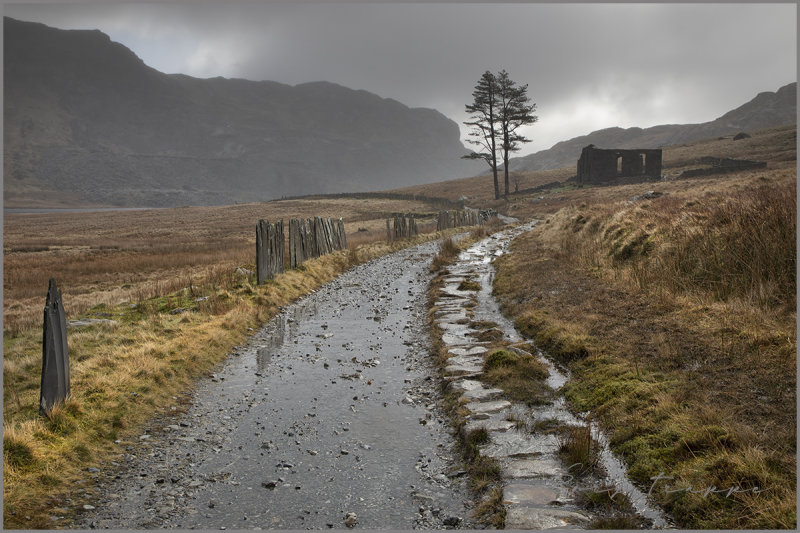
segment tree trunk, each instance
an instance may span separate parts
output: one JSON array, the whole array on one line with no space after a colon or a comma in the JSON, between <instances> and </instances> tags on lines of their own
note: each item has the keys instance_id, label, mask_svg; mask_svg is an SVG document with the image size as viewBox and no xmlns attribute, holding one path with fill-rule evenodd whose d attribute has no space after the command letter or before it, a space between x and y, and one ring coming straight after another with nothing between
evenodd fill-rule
<instances>
[{"instance_id":1,"label":"tree trunk","mask_svg":"<svg viewBox=\"0 0 800 533\"><path fill-rule=\"evenodd\" d=\"M496 165L493 169L494 183L494 190L495 200L500 199L500 193L498 179L498 175Z\"/></svg>"}]
</instances>

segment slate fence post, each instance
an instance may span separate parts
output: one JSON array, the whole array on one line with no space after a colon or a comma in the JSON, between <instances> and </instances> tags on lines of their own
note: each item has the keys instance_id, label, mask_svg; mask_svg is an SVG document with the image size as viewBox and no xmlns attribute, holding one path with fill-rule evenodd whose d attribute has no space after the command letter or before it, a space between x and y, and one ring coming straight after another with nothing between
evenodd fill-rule
<instances>
[{"instance_id":1,"label":"slate fence post","mask_svg":"<svg viewBox=\"0 0 800 533\"><path fill-rule=\"evenodd\" d=\"M440 211L439 214L437 224L437 231L441 231L447 229L464 226L478 225L482 223L478 212L470 210L450 210L446 211Z\"/></svg>"},{"instance_id":2,"label":"slate fence post","mask_svg":"<svg viewBox=\"0 0 800 533\"><path fill-rule=\"evenodd\" d=\"M284 247L285 237L283 225L283 221L278 221L273 224L263 220L259 220L256 230L257 283L261 284L267 280L274 278L275 274L279 273L284 271Z\"/></svg>"},{"instance_id":3,"label":"slate fence post","mask_svg":"<svg viewBox=\"0 0 800 533\"><path fill-rule=\"evenodd\" d=\"M387 218L387 237L389 241L403 238L409 238L418 235L418 231L414 217L410 215L395 215L393 218L392 230L389 229L389 221Z\"/></svg>"},{"instance_id":4,"label":"slate fence post","mask_svg":"<svg viewBox=\"0 0 800 533\"><path fill-rule=\"evenodd\" d=\"M44 310L43 331L43 352L39 415L45 415L51 411L55 405L64 402L70 393L70 384L68 350L66 330L66 321L61 292L57 287L54 279L50 277Z\"/></svg>"},{"instance_id":5,"label":"slate fence post","mask_svg":"<svg viewBox=\"0 0 800 533\"><path fill-rule=\"evenodd\" d=\"M330 253L347 247L347 243L343 219L334 220L330 218L315 217L311 219L289 219L289 268L296 268L306 260Z\"/></svg>"}]
</instances>

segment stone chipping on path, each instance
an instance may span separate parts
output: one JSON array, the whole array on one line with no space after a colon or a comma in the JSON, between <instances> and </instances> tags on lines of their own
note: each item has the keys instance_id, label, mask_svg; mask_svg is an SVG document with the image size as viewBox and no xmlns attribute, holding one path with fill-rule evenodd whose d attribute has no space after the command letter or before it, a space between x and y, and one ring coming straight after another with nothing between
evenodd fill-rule
<instances>
[{"instance_id":1,"label":"stone chipping on path","mask_svg":"<svg viewBox=\"0 0 800 533\"><path fill-rule=\"evenodd\" d=\"M156 418L144 432L147 437L119 443L126 453L117 469L104 466L96 475L107 479L90 509L82 510L76 523L66 527L125 529L418 529L472 529L472 502L464 476L451 475L460 468L452 428L442 408L436 367L431 359L425 298L431 277L428 267L438 245L430 242L360 265L284 310L242 346L236 348L227 361L197 387L185 414Z\"/></svg>"}]
</instances>

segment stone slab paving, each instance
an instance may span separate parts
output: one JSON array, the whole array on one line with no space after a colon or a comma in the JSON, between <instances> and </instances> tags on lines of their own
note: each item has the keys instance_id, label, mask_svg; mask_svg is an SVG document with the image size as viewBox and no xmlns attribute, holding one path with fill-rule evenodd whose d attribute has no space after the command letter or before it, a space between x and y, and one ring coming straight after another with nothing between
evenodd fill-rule
<instances>
[{"instance_id":1,"label":"stone slab paving","mask_svg":"<svg viewBox=\"0 0 800 533\"><path fill-rule=\"evenodd\" d=\"M559 445L558 439L552 435L536 435L534 439L528 434L517 431L493 434L491 441L480 448L481 455L495 458L512 457L520 457L532 455L550 455L555 456Z\"/></svg>"},{"instance_id":2,"label":"stone slab paving","mask_svg":"<svg viewBox=\"0 0 800 533\"><path fill-rule=\"evenodd\" d=\"M516 423L502 418L490 416L489 418L478 420L472 420L465 424L464 430L467 434L475 430L483 428L491 432L497 432L508 431L515 427Z\"/></svg>"},{"instance_id":3,"label":"stone slab paving","mask_svg":"<svg viewBox=\"0 0 800 533\"><path fill-rule=\"evenodd\" d=\"M468 391L464 391L461 397L468 400L477 401L487 401L495 399L500 396L505 392L501 389L492 388L494 389L479 389Z\"/></svg>"},{"instance_id":4,"label":"stone slab paving","mask_svg":"<svg viewBox=\"0 0 800 533\"><path fill-rule=\"evenodd\" d=\"M559 478L567 474L566 468L562 465L561 461L549 455L545 456L509 457L501 458L499 461L505 478L516 479L553 478Z\"/></svg>"},{"instance_id":5,"label":"stone slab paving","mask_svg":"<svg viewBox=\"0 0 800 533\"><path fill-rule=\"evenodd\" d=\"M584 424L567 410L562 398L558 398L550 405L531 408L502 399L503 390L486 386L479 380L488 352L488 342L480 342L473 336L478 332L465 320L487 320L497 323L504 339L515 342L523 339L503 315L490 293L494 272L491 261L504 253L511 238L536 224L531 223L523 227L493 235L461 253L457 262L449 267L450 273L436 300L435 323L443 330L442 341L447 347L449 356L444 378L450 388L461 392L461 400L470 412L463 429L466 433L483 428L489 432L489 441L480 447L480 455L497 459L506 483L503 489L503 502L506 512L505 529L581 529L589 526L592 515L575 504L568 470L558 456L559 440L557 435L518 429L540 420L556 420L563 425ZM537 357L546 364L551 375L545 383L556 391L566 382L568 377L538 352ZM476 291L457 289L467 279L476 281L480 288ZM526 351L512 347L512 351L522 355L530 355Z\"/></svg>"},{"instance_id":6,"label":"stone slab paving","mask_svg":"<svg viewBox=\"0 0 800 533\"><path fill-rule=\"evenodd\" d=\"M468 402L465 406L470 412L477 414L490 414L499 412L510 407L512 403L506 400L493 400L491 401L478 401Z\"/></svg>"},{"instance_id":7,"label":"stone slab paving","mask_svg":"<svg viewBox=\"0 0 800 533\"><path fill-rule=\"evenodd\" d=\"M583 529L589 524L589 518L585 515L574 511L542 506L529 506L517 504L506 505L505 529L530 530L553 529Z\"/></svg>"},{"instance_id":8,"label":"stone slab paving","mask_svg":"<svg viewBox=\"0 0 800 533\"><path fill-rule=\"evenodd\" d=\"M571 503L570 489L560 480L565 471L555 454L558 446L558 439L552 435L534 435L517 430L517 422L509 419L516 408L512 402L501 398L504 390L485 386L479 379L488 353L487 343L477 341L473 335L478 332L464 321L473 314L465 307L470 301L474 307L474 298L488 294L485 275L491 267L490 260L500 254L491 247L474 247L461 254L459 262L451 267L452 274L445 279L445 286L440 289L436 302L435 323L443 330L442 341L447 347L449 356L444 372L450 388L461 392L461 400L469 411L464 431L469 432L483 427L490 433L489 442L480 447L481 455L499 459L505 478L510 481L504 488L503 496L506 509L506 529L532 529L571 528L585 526L590 519L576 509L563 509L563 505ZM466 279L479 279L480 291L459 290L458 286ZM501 239L493 238L481 242L488 242L496 248L502 245Z\"/></svg>"},{"instance_id":9,"label":"stone slab paving","mask_svg":"<svg viewBox=\"0 0 800 533\"><path fill-rule=\"evenodd\" d=\"M448 349L450 353L456 356L463 355L483 355L488 353L488 349L484 346L476 345L468 347L456 347Z\"/></svg>"},{"instance_id":10,"label":"stone slab paving","mask_svg":"<svg viewBox=\"0 0 800 533\"><path fill-rule=\"evenodd\" d=\"M571 501L569 491L562 486L550 485L545 483L525 482L516 482L508 484L504 487L503 496L503 503L508 504L521 504L537 506L552 505L556 505L560 506Z\"/></svg>"}]
</instances>

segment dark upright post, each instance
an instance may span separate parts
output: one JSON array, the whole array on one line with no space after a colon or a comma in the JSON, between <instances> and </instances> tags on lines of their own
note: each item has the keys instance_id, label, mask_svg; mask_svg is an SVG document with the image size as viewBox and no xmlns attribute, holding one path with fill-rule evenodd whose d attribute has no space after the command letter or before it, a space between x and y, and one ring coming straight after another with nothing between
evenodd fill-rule
<instances>
[{"instance_id":1,"label":"dark upright post","mask_svg":"<svg viewBox=\"0 0 800 533\"><path fill-rule=\"evenodd\" d=\"M65 315L62 302L61 293L57 288L55 281L52 277L49 281L49 286L44 309L43 332L43 355L40 400L40 414L48 414L57 403L63 403L70 393L70 386L68 352Z\"/></svg>"}]
</instances>

